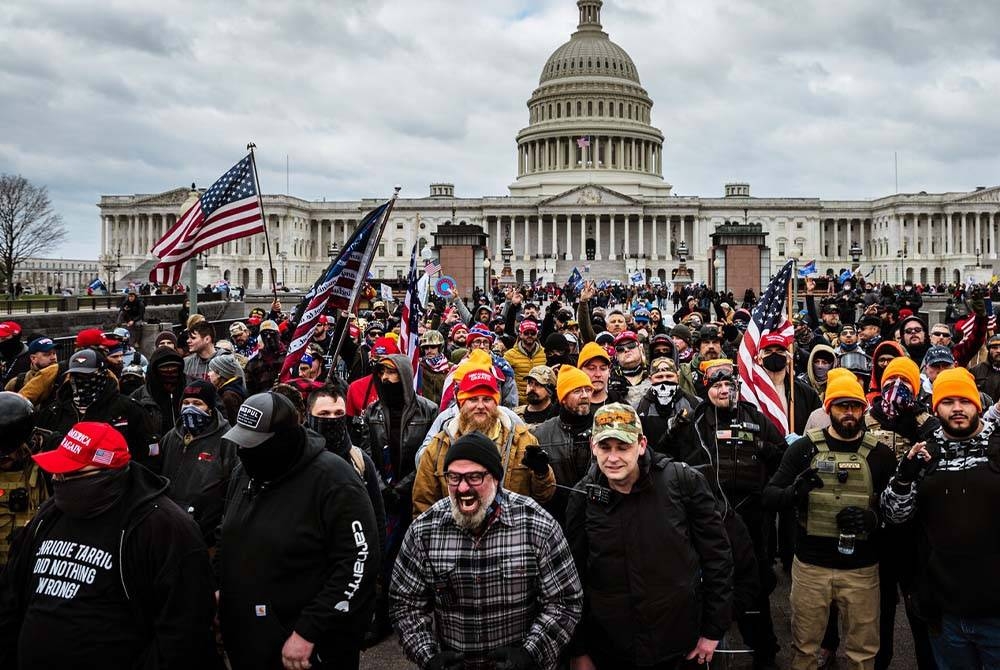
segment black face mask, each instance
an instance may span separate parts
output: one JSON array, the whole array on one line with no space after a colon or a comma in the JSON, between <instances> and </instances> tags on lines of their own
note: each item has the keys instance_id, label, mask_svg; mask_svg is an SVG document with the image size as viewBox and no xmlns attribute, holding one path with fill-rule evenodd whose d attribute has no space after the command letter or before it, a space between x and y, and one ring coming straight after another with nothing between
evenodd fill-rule
<instances>
[{"instance_id":1,"label":"black face mask","mask_svg":"<svg viewBox=\"0 0 1000 670\"><path fill-rule=\"evenodd\" d=\"M62 480L52 479L54 503L59 510L71 518L90 518L95 517L107 511L119 501L124 493L128 482L128 467L108 471Z\"/></svg>"},{"instance_id":2,"label":"black face mask","mask_svg":"<svg viewBox=\"0 0 1000 670\"><path fill-rule=\"evenodd\" d=\"M773 353L763 357L762 364L764 368L772 372L778 372L787 368L787 359L785 355L780 353Z\"/></svg>"},{"instance_id":3,"label":"black face mask","mask_svg":"<svg viewBox=\"0 0 1000 670\"><path fill-rule=\"evenodd\" d=\"M212 413L205 412L199 408L192 405L186 405L181 410L180 417L185 431L191 435L195 436L199 435L209 427L212 421L213 417Z\"/></svg>"},{"instance_id":4,"label":"black face mask","mask_svg":"<svg viewBox=\"0 0 1000 670\"><path fill-rule=\"evenodd\" d=\"M338 453L345 452L351 445L348 432L348 420L347 416L337 417L321 417L310 415L306 418L308 427L321 435L325 439L328 450Z\"/></svg>"},{"instance_id":5,"label":"black face mask","mask_svg":"<svg viewBox=\"0 0 1000 670\"><path fill-rule=\"evenodd\" d=\"M287 434L276 434L256 447L238 447L237 453L246 471L250 478L259 482L273 481L285 473L291 466L301 452L302 446L299 440Z\"/></svg>"},{"instance_id":6,"label":"black face mask","mask_svg":"<svg viewBox=\"0 0 1000 670\"><path fill-rule=\"evenodd\" d=\"M268 330L261 333L260 337L265 351L269 353L280 353L279 335L278 332L272 330Z\"/></svg>"},{"instance_id":7,"label":"black face mask","mask_svg":"<svg viewBox=\"0 0 1000 670\"><path fill-rule=\"evenodd\" d=\"M379 397L390 407L397 408L402 406L404 399L402 382L391 383L383 381L380 384L380 390Z\"/></svg>"},{"instance_id":8,"label":"black face mask","mask_svg":"<svg viewBox=\"0 0 1000 670\"><path fill-rule=\"evenodd\" d=\"M91 374L71 374L71 382L73 402L79 411L85 412L87 408L94 404L104 389L106 381L104 374L99 372Z\"/></svg>"}]
</instances>

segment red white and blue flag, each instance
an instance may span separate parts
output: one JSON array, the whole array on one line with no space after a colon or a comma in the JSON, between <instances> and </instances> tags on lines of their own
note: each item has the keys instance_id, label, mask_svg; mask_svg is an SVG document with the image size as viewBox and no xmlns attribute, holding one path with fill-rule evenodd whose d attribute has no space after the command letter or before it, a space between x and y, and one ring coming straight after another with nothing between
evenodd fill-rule
<instances>
[{"instance_id":1,"label":"red white and blue flag","mask_svg":"<svg viewBox=\"0 0 1000 670\"><path fill-rule=\"evenodd\" d=\"M737 360L741 385L740 398L753 404L786 435L790 432L785 402L779 395L766 371L756 361L760 341L766 335L773 332L782 335L786 341L791 342L794 334L794 329L786 314L786 303L792 272L793 261L789 260L772 280L751 313L751 318L740 345ZM792 385L793 379L788 377L785 384Z\"/></svg>"},{"instance_id":2,"label":"red white and blue flag","mask_svg":"<svg viewBox=\"0 0 1000 670\"><path fill-rule=\"evenodd\" d=\"M441 265L435 260L427 260L424 267L424 273L429 276L431 276L440 272L441 272Z\"/></svg>"},{"instance_id":3,"label":"red white and blue flag","mask_svg":"<svg viewBox=\"0 0 1000 670\"><path fill-rule=\"evenodd\" d=\"M418 268L418 246L415 242L411 254L406 294L402 306L399 344L401 353L409 358L414 373L413 378L414 391L419 385L418 368L420 355L419 340L419 327L423 311L418 286L420 274Z\"/></svg>"},{"instance_id":4,"label":"red white and blue flag","mask_svg":"<svg viewBox=\"0 0 1000 670\"><path fill-rule=\"evenodd\" d=\"M380 238L393 201L390 200L367 214L338 255L302 299L297 307L293 321L296 325L281 371L280 380L285 381L293 377L302 355L311 339L320 316L330 307L345 310L352 308L358 295L365 283L363 277L377 250Z\"/></svg>"},{"instance_id":5,"label":"red white and blue flag","mask_svg":"<svg viewBox=\"0 0 1000 670\"><path fill-rule=\"evenodd\" d=\"M197 200L153 247L151 251L160 260L149 276L150 282L173 285L180 280L184 262L202 251L215 247L225 242L266 231L256 183L256 173L252 155L248 154L228 171L207 190Z\"/></svg>"}]
</instances>

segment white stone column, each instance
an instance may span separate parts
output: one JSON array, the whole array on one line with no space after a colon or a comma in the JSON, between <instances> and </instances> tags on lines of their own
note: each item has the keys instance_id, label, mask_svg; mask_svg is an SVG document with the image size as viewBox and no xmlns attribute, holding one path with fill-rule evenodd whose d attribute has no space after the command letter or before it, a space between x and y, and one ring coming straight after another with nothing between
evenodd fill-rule
<instances>
[{"instance_id":1,"label":"white stone column","mask_svg":"<svg viewBox=\"0 0 1000 670\"><path fill-rule=\"evenodd\" d=\"M537 232L537 236L536 255L540 256L543 252L543 218L540 213L537 217Z\"/></svg>"},{"instance_id":2,"label":"white stone column","mask_svg":"<svg viewBox=\"0 0 1000 670\"><path fill-rule=\"evenodd\" d=\"M943 228L944 236L944 251L945 255L950 255L953 247L952 239L952 214L946 212L944 215Z\"/></svg>"},{"instance_id":3,"label":"white stone column","mask_svg":"<svg viewBox=\"0 0 1000 670\"><path fill-rule=\"evenodd\" d=\"M831 250L831 257L836 259L840 257L839 248L839 233L840 219L832 219L833 231L833 244Z\"/></svg>"},{"instance_id":4,"label":"white stone column","mask_svg":"<svg viewBox=\"0 0 1000 670\"><path fill-rule=\"evenodd\" d=\"M964 213L960 213L960 236L961 234L959 245L956 251L962 254L967 254L968 252L967 247L966 222L968 214Z\"/></svg>"},{"instance_id":5,"label":"white stone column","mask_svg":"<svg viewBox=\"0 0 1000 670\"><path fill-rule=\"evenodd\" d=\"M524 235L523 254L523 259L526 261L530 259L530 248L529 244L530 232L530 223L527 216L523 216L523 231Z\"/></svg>"},{"instance_id":6,"label":"white stone column","mask_svg":"<svg viewBox=\"0 0 1000 670\"><path fill-rule=\"evenodd\" d=\"M504 233L509 225L510 235L510 248L513 253L513 257L516 258L516 227L514 224L514 217L510 216L506 217L502 217L505 219L504 224Z\"/></svg>"},{"instance_id":7,"label":"white stone column","mask_svg":"<svg viewBox=\"0 0 1000 670\"><path fill-rule=\"evenodd\" d=\"M654 214L651 218L652 229L651 238L651 259L654 261L659 260L659 257L657 241L657 229L658 225L657 218Z\"/></svg>"},{"instance_id":8,"label":"white stone column","mask_svg":"<svg viewBox=\"0 0 1000 670\"><path fill-rule=\"evenodd\" d=\"M620 144L619 159L619 169L625 169L625 138L620 136L619 140Z\"/></svg>"},{"instance_id":9,"label":"white stone column","mask_svg":"<svg viewBox=\"0 0 1000 670\"><path fill-rule=\"evenodd\" d=\"M630 223L631 215L626 214L624 217L625 224L624 229L624 247L625 251L630 257L634 255L635 251L631 248L630 237Z\"/></svg>"},{"instance_id":10,"label":"white stone column","mask_svg":"<svg viewBox=\"0 0 1000 670\"><path fill-rule=\"evenodd\" d=\"M614 214L609 214L609 249L608 260L617 260L617 251L615 245L615 234L616 218Z\"/></svg>"},{"instance_id":11,"label":"white stone column","mask_svg":"<svg viewBox=\"0 0 1000 670\"><path fill-rule=\"evenodd\" d=\"M981 223L982 214L978 212L974 213L975 219L975 245L973 249L973 253L977 248L980 252L984 251L984 245L982 244Z\"/></svg>"},{"instance_id":12,"label":"white stone column","mask_svg":"<svg viewBox=\"0 0 1000 670\"><path fill-rule=\"evenodd\" d=\"M551 252L554 259L558 259L558 243L557 222L558 216L553 213L551 220Z\"/></svg>"},{"instance_id":13,"label":"white stone column","mask_svg":"<svg viewBox=\"0 0 1000 670\"><path fill-rule=\"evenodd\" d=\"M640 256L645 253L644 242L644 220L645 218L643 214L638 215L638 252Z\"/></svg>"},{"instance_id":14,"label":"white stone column","mask_svg":"<svg viewBox=\"0 0 1000 670\"><path fill-rule=\"evenodd\" d=\"M934 237L933 232L933 213L927 213L927 226L925 234L925 251L928 257L932 257L934 255L933 242Z\"/></svg>"},{"instance_id":15,"label":"white stone column","mask_svg":"<svg viewBox=\"0 0 1000 670\"><path fill-rule=\"evenodd\" d=\"M989 258L998 258L996 246L996 223L995 216L991 214L989 218L990 253Z\"/></svg>"},{"instance_id":16,"label":"white stone column","mask_svg":"<svg viewBox=\"0 0 1000 670\"><path fill-rule=\"evenodd\" d=\"M601 224L602 214L596 214L594 218L595 220L594 224L595 240L595 260L603 260L603 255L601 251Z\"/></svg>"},{"instance_id":17,"label":"white stone column","mask_svg":"<svg viewBox=\"0 0 1000 670\"><path fill-rule=\"evenodd\" d=\"M586 260L586 247L587 233L586 228L587 216L585 213L581 213L580 218L580 224L579 228L580 232L580 260Z\"/></svg>"},{"instance_id":18,"label":"white stone column","mask_svg":"<svg viewBox=\"0 0 1000 670\"><path fill-rule=\"evenodd\" d=\"M565 242L566 260L573 260L572 249L571 229L572 225L572 214L567 214L565 224L566 239Z\"/></svg>"}]
</instances>

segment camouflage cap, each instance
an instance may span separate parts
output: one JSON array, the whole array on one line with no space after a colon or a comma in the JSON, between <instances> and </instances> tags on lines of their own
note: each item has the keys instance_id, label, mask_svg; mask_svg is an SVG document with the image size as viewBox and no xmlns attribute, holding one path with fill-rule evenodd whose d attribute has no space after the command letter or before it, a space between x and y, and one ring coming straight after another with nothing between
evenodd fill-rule
<instances>
[{"instance_id":1,"label":"camouflage cap","mask_svg":"<svg viewBox=\"0 0 1000 670\"><path fill-rule=\"evenodd\" d=\"M525 378L529 378L533 379L540 384L548 386L555 386L556 382L556 376L551 367L544 365L539 365L532 368Z\"/></svg>"},{"instance_id":2,"label":"camouflage cap","mask_svg":"<svg viewBox=\"0 0 1000 670\"><path fill-rule=\"evenodd\" d=\"M592 440L595 443L612 438L631 444L636 442L637 438L643 434L640 420L634 408L629 405L621 403L614 403L600 407L595 413Z\"/></svg>"}]
</instances>

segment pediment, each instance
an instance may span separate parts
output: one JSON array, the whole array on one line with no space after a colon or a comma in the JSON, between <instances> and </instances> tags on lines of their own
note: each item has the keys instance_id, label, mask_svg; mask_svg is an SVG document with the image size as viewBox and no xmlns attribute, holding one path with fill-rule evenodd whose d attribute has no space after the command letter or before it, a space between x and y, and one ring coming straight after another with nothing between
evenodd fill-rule
<instances>
[{"instance_id":1,"label":"pediment","mask_svg":"<svg viewBox=\"0 0 1000 670\"><path fill-rule=\"evenodd\" d=\"M164 192L141 197L136 200L134 205L180 205L184 203L190 192L190 187L181 187Z\"/></svg>"},{"instance_id":2,"label":"pediment","mask_svg":"<svg viewBox=\"0 0 1000 670\"><path fill-rule=\"evenodd\" d=\"M630 197L600 185L585 184L551 197L539 203L539 207L582 206L641 206L640 202Z\"/></svg>"},{"instance_id":3,"label":"pediment","mask_svg":"<svg viewBox=\"0 0 1000 670\"><path fill-rule=\"evenodd\" d=\"M980 203L991 204L1000 204L1000 186L996 186L987 189L976 191L958 196L949 202L952 203L967 203L976 204Z\"/></svg>"}]
</instances>

